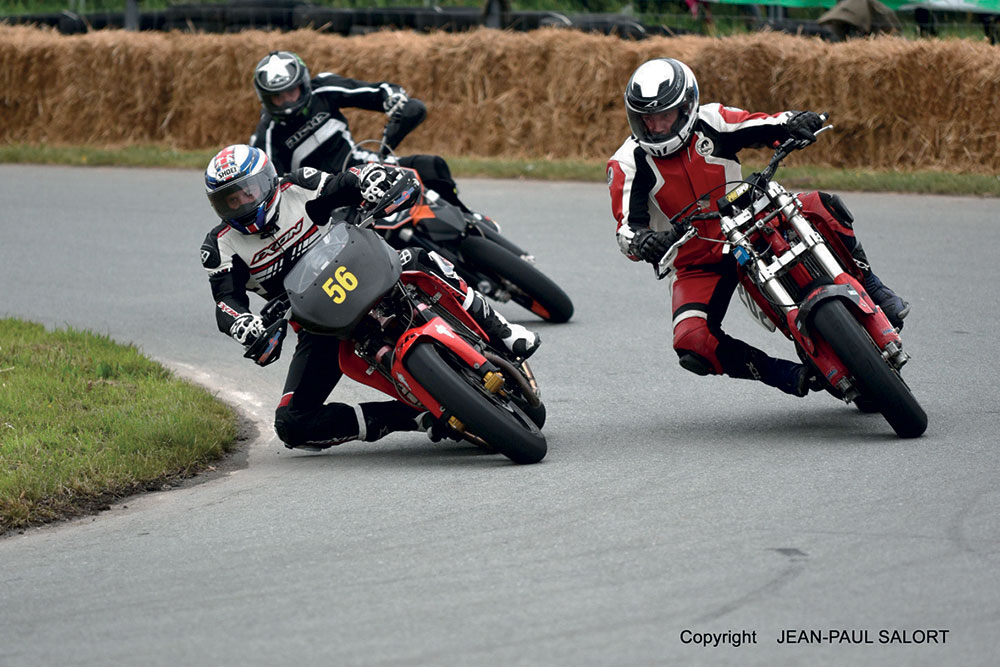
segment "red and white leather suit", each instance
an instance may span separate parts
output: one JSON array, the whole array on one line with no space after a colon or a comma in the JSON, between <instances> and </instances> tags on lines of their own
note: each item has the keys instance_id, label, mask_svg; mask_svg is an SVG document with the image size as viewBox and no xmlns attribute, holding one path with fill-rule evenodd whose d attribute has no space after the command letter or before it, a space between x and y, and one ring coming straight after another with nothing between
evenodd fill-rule
<instances>
[{"instance_id":1,"label":"red and white leather suit","mask_svg":"<svg viewBox=\"0 0 1000 667\"><path fill-rule=\"evenodd\" d=\"M709 210L716 210L716 202L726 191L725 183L742 180L741 168L737 155L742 148L766 146L789 137L785 124L795 112L773 114L755 113L715 103L700 106L693 134L686 146L666 157L652 157L630 136L608 162L607 174L619 248L632 260L639 261L629 250L636 231L647 228L657 231L666 231L669 219L697 199L704 199ZM734 260L722 252L723 244L694 238L682 246L674 262L671 284L673 345L685 367L698 373L727 374L734 377L754 378L752 347L721 332L721 322L737 284ZM842 222L831 213L834 197L813 191L799 196L806 213L816 224L832 226L842 238L854 240L848 213ZM718 220L696 221L699 236L715 239L723 238ZM682 360L694 361L694 368Z\"/></svg>"}]
</instances>

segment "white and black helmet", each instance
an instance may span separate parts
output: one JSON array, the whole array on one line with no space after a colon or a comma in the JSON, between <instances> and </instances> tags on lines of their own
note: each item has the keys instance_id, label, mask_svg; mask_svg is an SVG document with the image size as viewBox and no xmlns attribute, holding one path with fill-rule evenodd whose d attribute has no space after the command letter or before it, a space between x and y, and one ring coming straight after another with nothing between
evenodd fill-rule
<instances>
[{"instance_id":1,"label":"white and black helmet","mask_svg":"<svg viewBox=\"0 0 1000 667\"><path fill-rule=\"evenodd\" d=\"M240 144L228 146L214 156L206 168L205 177L206 193L210 203L218 216L227 224L238 232L245 235L264 233L275 225L279 207L281 191L279 186L280 182L272 162L264 152L254 147Z\"/></svg>"},{"instance_id":2,"label":"white and black helmet","mask_svg":"<svg viewBox=\"0 0 1000 667\"><path fill-rule=\"evenodd\" d=\"M687 144L691 137L697 117L699 102L699 90L695 76L686 64L671 58L660 58L644 62L632 75L628 82L624 97L628 120L633 135L641 147L649 154L655 157L662 157L672 154ZM654 118L665 113L672 115L673 110L677 111L676 118L666 126L652 127Z\"/></svg>"},{"instance_id":3,"label":"white and black helmet","mask_svg":"<svg viewBox=\"0 0 1000 667\"><path fill-rule=\"evenodd\" d=\"M254 73L254 87L262 105L272 117L279 121L293 114L310 102L312 94L311 83L309 71L303 60L295 53L288 51L272 51L257 64ZM280 104L275 104L273 97L297 88L301 90L296 100Z\"/></svg>"}]
</instances>

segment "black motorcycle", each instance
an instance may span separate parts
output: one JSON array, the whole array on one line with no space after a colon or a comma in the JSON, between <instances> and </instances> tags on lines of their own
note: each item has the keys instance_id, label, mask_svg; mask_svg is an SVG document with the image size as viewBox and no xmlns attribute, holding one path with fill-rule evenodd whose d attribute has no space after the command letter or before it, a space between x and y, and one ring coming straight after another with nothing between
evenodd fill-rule
<instances>
[{"instance_id":1,"label":"black motorcycle","mask_svg":"<svg viewBox=\"0 0 1000 667\"><path fill-rule=\"evenodd\" d=\"M422 194L419 202L411 208L376 222L375 229L396 249L416 246L436 252L454 265L457 273L471 286L486 296L500 303L513 301L547 321L557 323L567 322L574 313L573 303L563 289L536 267L534 257L503 235L495 222L483 216L468 215L421 184ZM379 155L391 154L382 142ZM417 172L405 168L419 180ZM373 139L357 144L372 143ZM398 165L389 165L402 170Z\"/></svg>"}]
</instances>

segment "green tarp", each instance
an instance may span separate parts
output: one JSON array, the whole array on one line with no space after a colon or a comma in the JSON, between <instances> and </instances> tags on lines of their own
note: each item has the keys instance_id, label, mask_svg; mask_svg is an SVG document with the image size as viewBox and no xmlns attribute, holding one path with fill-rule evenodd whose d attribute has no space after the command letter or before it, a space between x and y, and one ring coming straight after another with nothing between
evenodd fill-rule
<instances>
[{"instance_id":1,"label":"green tarp","mask_svg":"<svg viewBox=\"0 0 1000 667\"><path fill-rule=\"evenodd\" d=\"M894 10L904 6L910 8L917 6L923 6L933 10L947 11L968 12L1000 13L1000 0L882 0L883 4ZM708 0L712 2L717 2L727 4L777 5L787 7L818 7L831 8L838 3L834 0Z\"/></svg>"}]
</instances>

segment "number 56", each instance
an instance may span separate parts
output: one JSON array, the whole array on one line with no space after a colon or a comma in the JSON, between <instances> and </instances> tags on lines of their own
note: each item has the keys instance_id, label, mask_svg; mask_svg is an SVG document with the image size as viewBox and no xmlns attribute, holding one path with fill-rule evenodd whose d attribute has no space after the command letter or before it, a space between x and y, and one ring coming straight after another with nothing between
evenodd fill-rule
<instances>
[{"instance_id":1,"label":"number 56","mask_svg":"<svg viewBox=\"0 0 1000 667\"><path fill-rule=\"evenodd\" d=\"M323 290L330 296L334 303L338 304L343 303L346 298L347 292L352 291L357 288L358 282L354 274L348 271L346 266L341 266L336 269L333 277L327 279L323 286Z\"/></svg>"}]
</instances>

